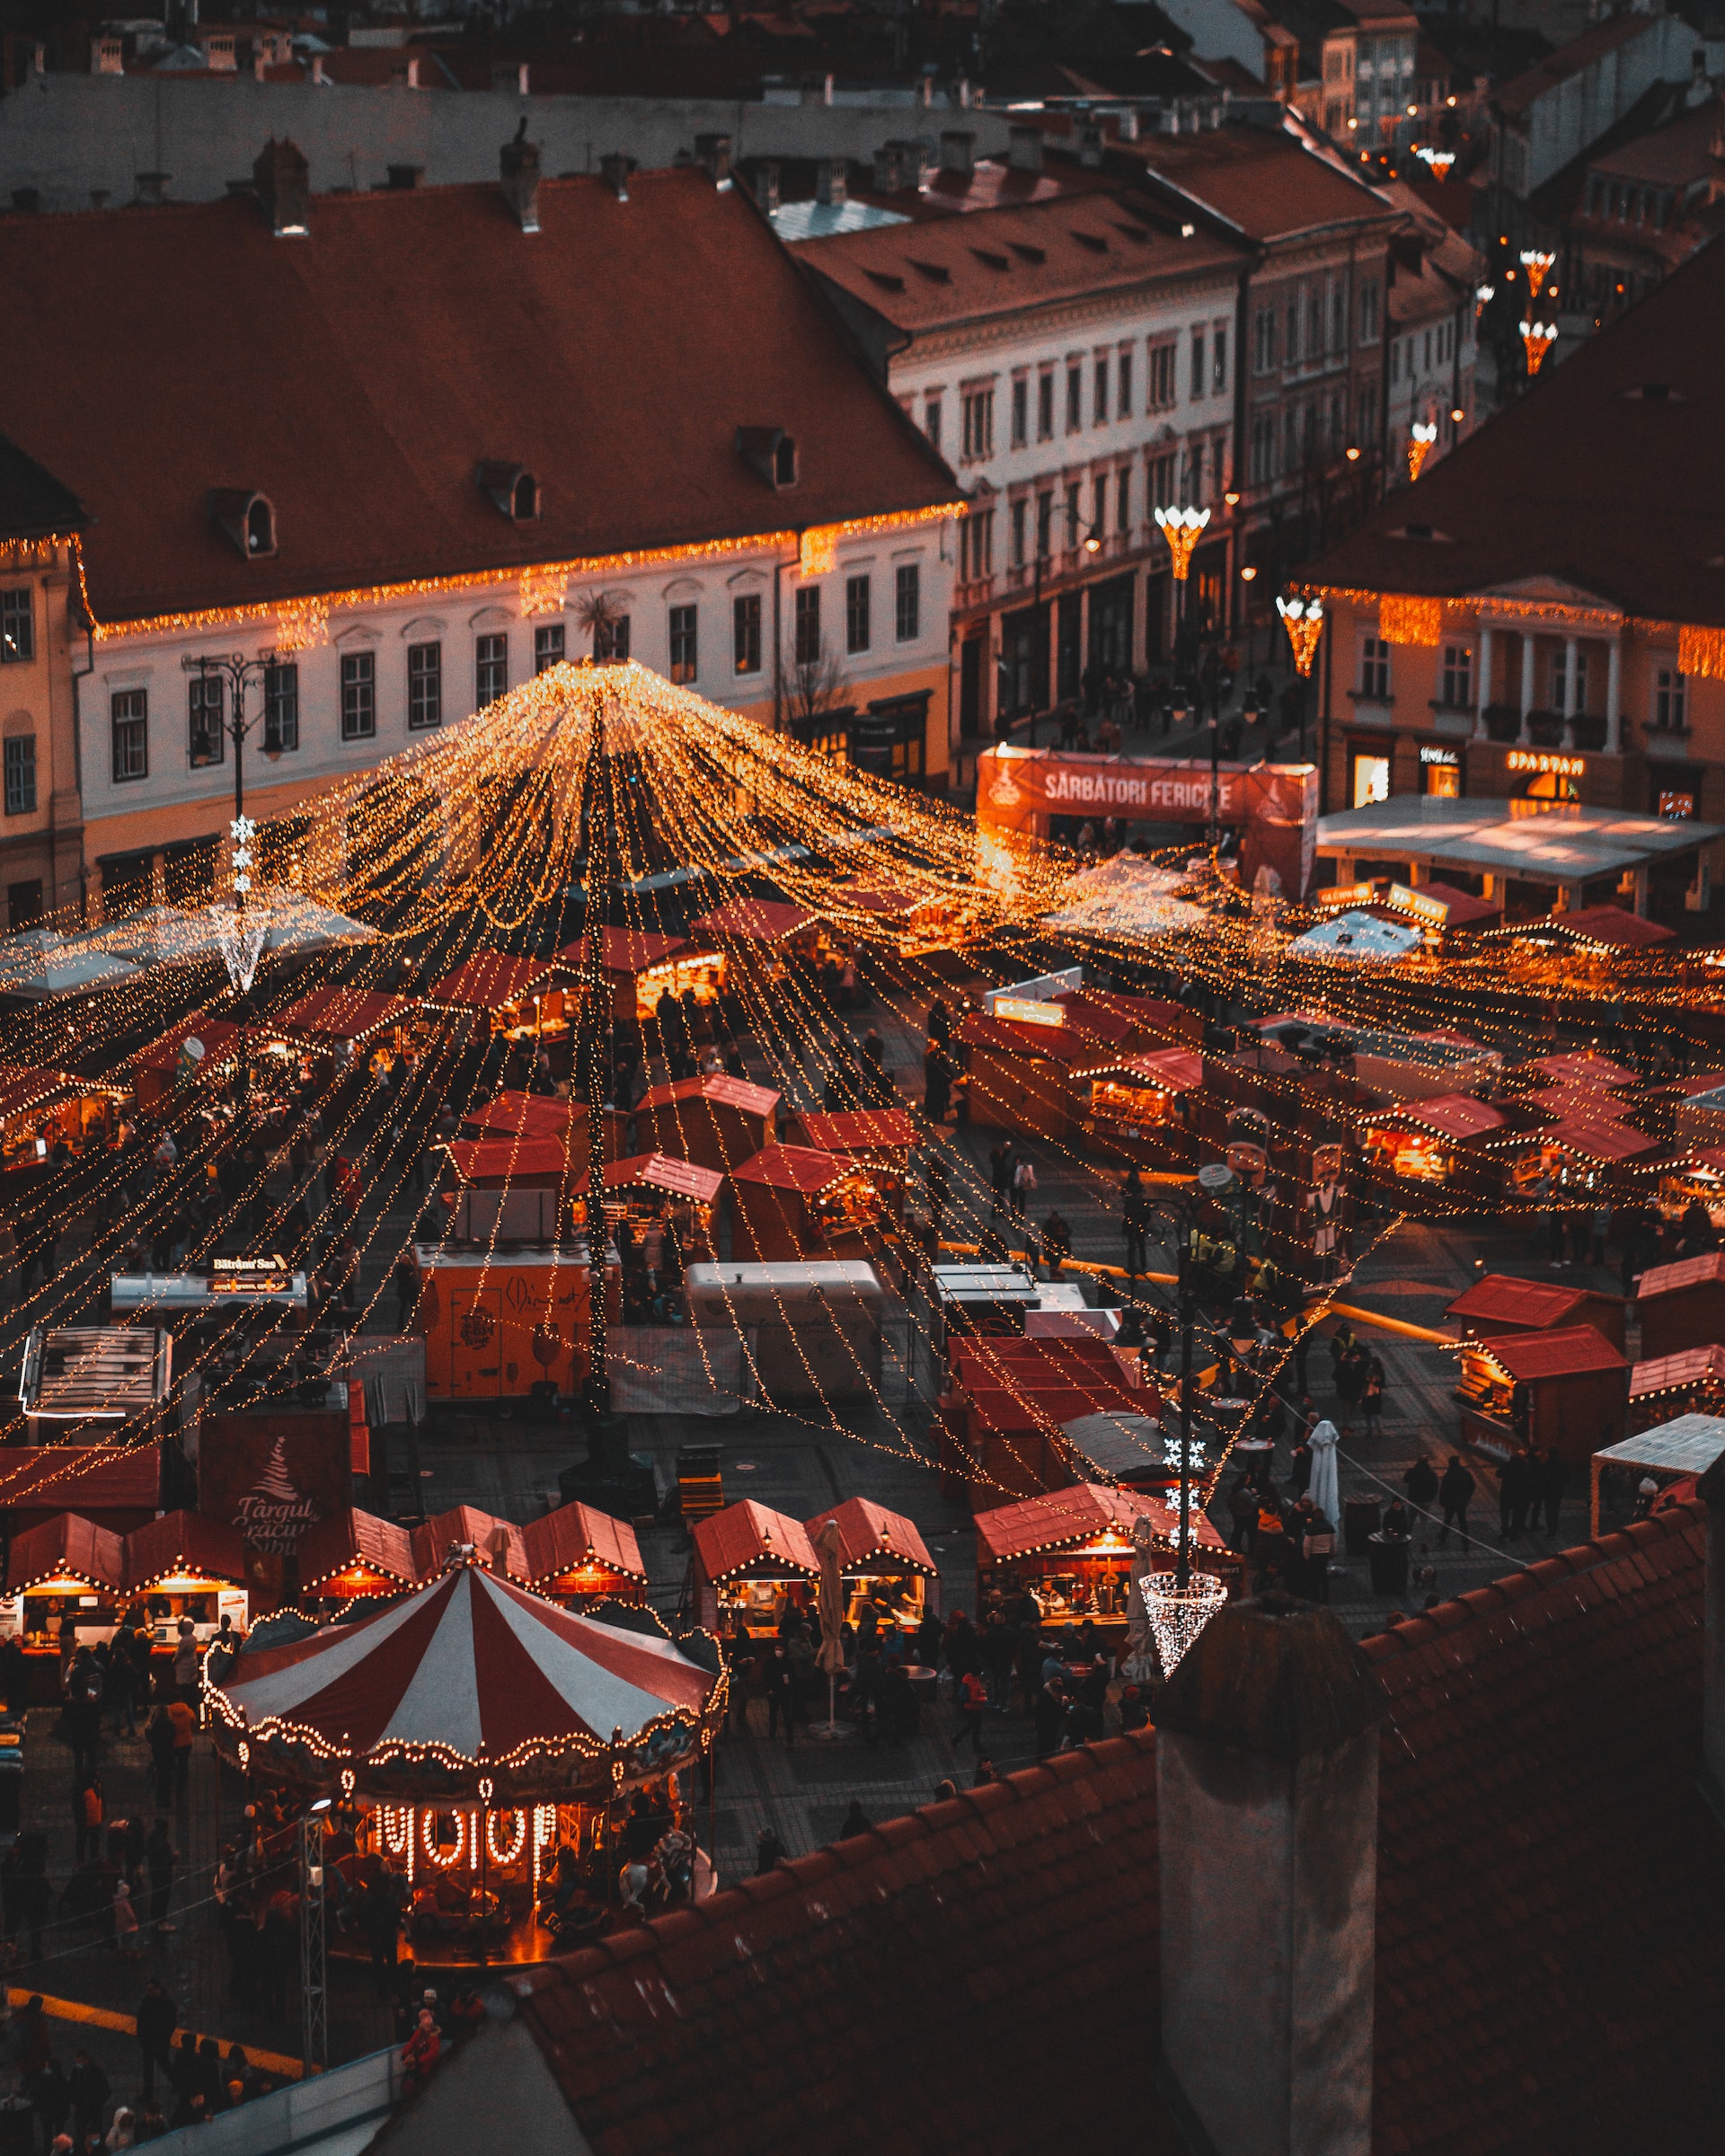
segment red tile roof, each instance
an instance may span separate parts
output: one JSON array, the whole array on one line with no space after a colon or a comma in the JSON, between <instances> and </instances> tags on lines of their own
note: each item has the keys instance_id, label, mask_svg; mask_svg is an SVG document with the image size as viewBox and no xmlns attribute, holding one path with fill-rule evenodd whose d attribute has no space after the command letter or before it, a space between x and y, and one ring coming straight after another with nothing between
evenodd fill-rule
<instances>
[{"instance_id":1,"label":"red tile roof","mask_svg":"<svg viewBox=\"0 0 1725 2156\"><path fill-rule=\"evenodd\" d=\"M735 1182L812 1194L827 1188L846 1172L848 1162L832 1154L801 1146L770 1144L731 1171Z\"/></svg>"},{"instance_id":2,"label":"red tile roof","mask_svg":"<svg viewBox=\"0 0 1725 2156\"><path fill-rule=\"evenodd\" d=\"M357 1041L389 1025L404 1021L413 1015L415 1004L401 997L349 986L317 989L294 1002L270 1021L272 1028L285 1034Z\"/></svg>"},{"instance_id":3,"label":"red tile roof","mask_svg":"<svg viewBox=\"0 0 1725 2156\"><path fill-rule=\"evenodd\" d=\"M1119 146L1122 155L1138 156L1152 173L1223 217L1255 242L1274 243L1326 228L1357 226L1389 228L1400 215L1393 205L1335 164L1306 149L1293 133L1231 123L1221 128L1177 136L1159 134Z\"/></svg>"},{"instance_id":4,"label":"red tile roof","mask_svg":"<svg viewBox=\"0 0 1725 2156\"><path fill-rule=\"evenodd\" d=\"M1712 504L1725 496L1725 420L1716 393L1719 351L1725 343L1725 247L1705 246L1631 310L1540 376L1532 392L1506 407L1422 475L1417 490L1398 491L1302 573L1318 589L1460 596L1513 588L1526 579L1552 579L1569 600L1579 593L1660 623L1725 625L1725 579L1712 564L1721 550ZM1627 16L1600 27L1612 31L1650 19ZM1586 458L1573 454L1579 441L1590 445Z\"/></svg>"},{"instance_id":5,"label":"red tile roof","mask_svg":"<svg viewBox=\"0 0 1725 2156\"><path fill-rule=\"evenodd\" d=\"M818 1560L803 1524L749 1498L728 1506L697 1522L692 1531L694 1548L707 1581L720 1581L751 1568L793 1575L818 1576Z\"/></svg>"},{"instance_id":6,"label":"red tile roof","mask_svg":"<svg viewBox=\"0 0 1725 2156\"><path fill-rule=\"evenodd\" d=\"M1001 1563L1032 1552L1091 1542L1108 1533L1128 1538L1132 1523L1144 1517L1172 1525L1173 1516L1167 1507L1153 1498L1131 1489L1090 1483L1081 1484L976 1515L979 1562Z\"/></svg>"},{"instance_id":7,"label":"red tile roof","mask_svg":"<svg viewBox=\"0 0 1725 2156\"><path fill-rule=\"evenodd\" d=\"M236 1023L197 1012L137 1052L130 1060L137 1070L166 1071L176 1068L186 1040L196 1037L205 1050L204 1061L213 1064L237 1046L242 1029Z\"/></svg>"},{"instance_id":8,"label":"red tile roof","mask_svg":"<svg viewBox=\"0 0 1725 2156\"><path fill-rule=\"evenodd\" d=\"M721 194L699 168L632 174L624 203L600 178L546 179L538 189L539 233L524 234L495 184L313 195L309 240L276 239L251 199L54 217L0 217L0 285L8 297L7 432L92 510L84 556L97 619L125 619L766 533L949 503L959 494L942 463L876 383L741 186ZM210 524L207 495L221 486L260 489L276 509L278 552L247 560ZM799 484L782 497L748 467L734 446L739 426L784 428L800 447ZM544 490L539 518L518 526L500 513L474 480L480 461L502 458L533 472ZM192 320L206 327L189 340L172 327ZM314 189L339 175L313 168ZM112 337L118 317L138 333Z\"/></svg>"},{"instance_id":9,"label":"red tile roof","mask_svg":"<svg viewBox=\"0 0 1725 2156\"><path fill-rule=\"evenodd\" d=\"M725 1180L721 1171L659 1153L650 1153L606 1163L604 1170L604 1187L608 1190L644 1185L710 1206L718 1198ZM570 1186L571 1196L581 1196L588 1188L589 1174L584 1173Z\"/></svg>"},{"instance_id":10,"label":"red tile roof","mask_svg":"<svg viewBox=\"0 0 1725 2156\"><path fill-rule=\"evenodd\" d=\"M1645 1269L1640 1278L1638 1298L1641 1303L1654 1297L1725 1279L1725 1251L1715 1251Z\"/></svg>"},{"instance_id":11,"label":"red tile roof","mask_svg":"<svg viewBox=\"0 0 1725 2156\"><path fill-rule=\"evenodd\" d=\"M144 1589L166 1574L176 1573L243 1586L247 1580L244 1545L239 1532L229 1524L185 1509L166 1514L128 1533L124 1539L125 1583L128 1592Z\"/></svg>"},{"instance_id":12,"label":"red tile roof","mask_svg":"<svg viewBox=\"0 0 1725 2156\"><path fill-rule=\"evenodd\" d=\"M573 1501L526 1524L522 1530L530 1584L542 1583L592 1560L645 1586L647 1577L633 1526L579 1502Z\"/></svg>"},{"instance_id":13,"label":"red tile roof","mask_svg":"<svg viewBox=\"0 0 1725 2156\"><path fill-rule=\"evenodd\" d=\"M868 1499L857 1496L809 1519L805 1524L811 1545L827 1520L836 1521L839 1528L839 1559L841 1569L853 1569L880 1553L898 1560L911 1569L931 1577L938 1577L938 1569L914 1522Z\"/></svg>"},{"instance_id":14,"label":"red tile roof","mask_svg":"<svg viewBox=\"0 0 1725 2156\"><path fill-rule=\"evenodd\" d=\"M1509 1324L1531 1330L1545 1330L1560 1324L1590 1297L1590 1291L1558 1284L1534 1281L1494 1273L1484 1276L1448 1303L1444 1316L1473 1321L1482 1325Z\"/></svg>"},{"instance_id":15,"label":"red tile roof","mask_svg":"<svg viewBox=\"0 0 1725 2156\"><path fill-rule=\"evenodd\" d=\"M1520 1334L1483 1338L1469 1345L1493 1358L1516 1382L1599 1372L1626 1371L1629 1365L1623 1355L1590 1323Z\"/></svg>"}]
</instances>

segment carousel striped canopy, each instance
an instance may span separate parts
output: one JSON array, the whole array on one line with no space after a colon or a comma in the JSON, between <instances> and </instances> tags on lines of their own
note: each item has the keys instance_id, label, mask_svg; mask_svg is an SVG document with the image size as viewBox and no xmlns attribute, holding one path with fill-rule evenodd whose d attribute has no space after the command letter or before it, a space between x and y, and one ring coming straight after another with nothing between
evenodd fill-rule
<instances>
[{"instance_id":1,"label":"carousel striped canopy","mask_svg":"<svg viewBox=\"0 0 1725 2156\"><path fill-rule=\"evenodd\" d=\"M301 1754L304 1763L363 1768L392 1763L502 1770L562 1757L572 1770L645 1745L658 1762L669 1750L687 1751L713 1700L718 1676L687 1658L670 1640L574 1614L496 1576L469 1557L403 1603L376 1616L284 1646L243 1654L219 1692L218 1712L231 1736Z\"/></svg>"}]
</instances>

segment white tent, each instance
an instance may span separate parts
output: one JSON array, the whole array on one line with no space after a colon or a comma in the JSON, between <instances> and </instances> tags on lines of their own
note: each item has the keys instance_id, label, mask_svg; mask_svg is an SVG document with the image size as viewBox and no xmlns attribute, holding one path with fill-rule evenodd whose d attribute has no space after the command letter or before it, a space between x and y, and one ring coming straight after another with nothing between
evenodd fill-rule
<instances>
[{"instance_id":1,"label":"white tent","mask_svg":"<svg viewBox=\"0 0 1725 2156\"><path fill-rule=\"evenodd\" d=\"M1591 1533L1597 1537L1600 1531L1600 1482L1603 1470L1616 1468L1672 1478L1703 1474L1725 1452L1725 1418L1687 1412L1594 1454L1591 1463Z\"/></svg>"}]
</instances>

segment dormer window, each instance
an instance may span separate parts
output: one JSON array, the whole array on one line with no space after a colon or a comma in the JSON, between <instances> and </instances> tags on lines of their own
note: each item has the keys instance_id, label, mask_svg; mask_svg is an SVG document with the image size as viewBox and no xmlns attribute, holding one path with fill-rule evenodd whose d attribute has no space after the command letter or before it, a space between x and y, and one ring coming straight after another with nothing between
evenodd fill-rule
<instances>
[{"instance_id":1,"label":"dormer window","mask_svg":"<svg viewBox=\"0 0 1725 2156\"><path fill-rule=\"evenodd\" d=\"M213 489L208 497L208 512L212 522L247 560L265 559L273 556L277 550L275 514L270 499L253 489Z\"/></svg>"},{"instance_id":2,"label":"dormer window","mask_svg":"<svg viewBox=\"0 0 1725 2156\"><path fill-rule=\"evenodd\" d=\"M734 442L739 455L763 481L776 491L794 487L800 479L797 441L781 428L739 427Z\"/></svg>"},{"instance_id":3,"label":"dormer window","mask_svg":"<svg viewBox=\"0 0 1725 2156\"><path fill-rule=\"evenodd\" d=\"M520 465L500 460L482 462L476 471L476 482L500 513L517 524L536 520L541 513L540 492L535 474Z\"/></svg>"}]
</instances>

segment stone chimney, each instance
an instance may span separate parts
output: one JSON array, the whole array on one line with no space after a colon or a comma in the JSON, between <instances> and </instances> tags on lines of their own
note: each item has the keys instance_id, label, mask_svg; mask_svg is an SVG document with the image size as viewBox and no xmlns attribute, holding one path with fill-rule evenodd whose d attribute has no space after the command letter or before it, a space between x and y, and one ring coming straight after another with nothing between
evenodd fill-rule
<instances>
[{"instance_id":1,"label":"stone chimney","mask_svg":"<svg viewBox=\"0 0 1725 2156\"><path fill-rule=\"evenodd\" d=\"M695 138L696 161L706 172L719 191L728 190L731 184L731 164L732 137L723 134L700 134Z\"/></svg>"},{"instance_id":2,"label":"stone chimney","mask_svg":"<svg viewBox=\"0 0 1725 2156\"><path fill-rule=\"evenodd\" d=\"M152 207L163 206L166 199L166 190L172 177L169 173L159 172L147 172L135 174L136 201L138 206Z\"/></svg>"},{"instance_id":3,"label":"stone chimney","mask_svg":"<svg viewBox=\"0 0 1725 2156\"><path fill-rule=\"evenodd\" d=\"M1699 1480L1696 1489L1706 1504L1703 1692L1703 1790L1716 1813L1725 1819L1725 1456L1721 1456Z\"/></svg>"},{"instance_id":4,"label":"stone chimney","mask_svg":"<svg viewBox=\"0 0 1725 2156\"><path fill-rule=\"evenodd\" d=\"M847 201L847 181L846 161L841 158L818 160L816 170L816 201L826 207L841 207Z\"/></svg>"},{"instance_id":5,"label":"stone chimney","mask_svg":"<svg viewBox=\"0 0 1725 2156\"><path fill-rule=\"evenodd\" d=\"M606 184L611 189L620 204L629 200L628 181L630 174L635 168L636 160L624 154L612 152L600 159L601 173Z\"/></svg>"},{"instance_id":6,"label":"stone chimney","mask_svg":"<svg viewBox=\"0 0 1725 2156\"><path fill-rule=\"evenodd\" d=\"M309 170L306 159L291 140L270 137L253 165L252 175L259 200L276 236L307 236L309 230Z\"/></svg>"},{"instance_id":7,"label":"stone chimney","mask_svg":"<svg viewBox=\"0 0 1725 2156\"><path fill-rule=\"evenodd\" d=\"M1013 125L1009 128L1009 143L1008 162L1010 169L1030 172L1040 172L1043 165L1043 143L1040 130L1033 126Z\"/></svg>"},{"instance_id":8,"label":"stone chimney","mask_svg":"<svg viewBox=\"0 0 1725 2156\"><path fill-rule=\"evenodd\" d=\"M1370 2156L1379 1725L1384 1696L1365 1659L1331 1612L1278 1595L1225 1606L1182 1659L1160 1698L1156 1718L1160 1851L1163 2086L1176 2112L1192 2120L1214 2156Z\"/></svg>"},{"instance_id":9,"label":"stone chimney","mask_svg":"<svg viewBox=\"0 0 1725 2156\"><path fill-rule=\"evenodd\" d=\"M762 212L770 216L780 207L780 170L778 163L773 160L762 160L756 165L754 177L754 190L756 202Z\"/></svg>"},{"instance_id":10,"label":"stone chimney","mask_svg":"<svg viewBox=\"0 0 1725 2156\"><path fill-rule=\"evenodd\" d=\"M942 130L940 137L940 167L942 171L968 175L974 171L975 134L969 130Z\"/></svg>"},{"instance_id":11,"label":"stone chimney","mask_svg":"<svg viewBox=\"0 0 1725 2156\"><path fill-rule=\"evenodd\" d=\"M526 120L523 117L514 138L502 146L500 155L500 189L523 233L536 234L540 229L537 208L537 193L540 178L540 146L526 139Z\"/></svg>"}]
</instances>

